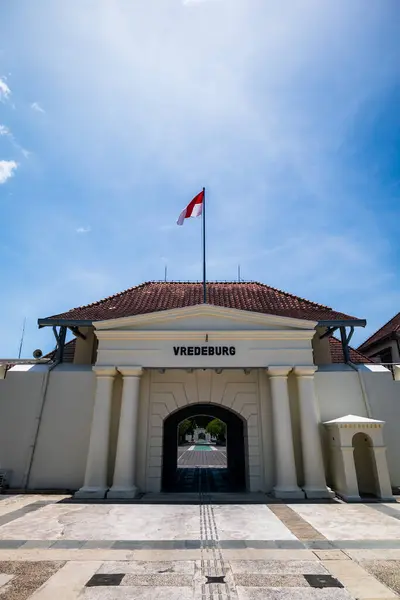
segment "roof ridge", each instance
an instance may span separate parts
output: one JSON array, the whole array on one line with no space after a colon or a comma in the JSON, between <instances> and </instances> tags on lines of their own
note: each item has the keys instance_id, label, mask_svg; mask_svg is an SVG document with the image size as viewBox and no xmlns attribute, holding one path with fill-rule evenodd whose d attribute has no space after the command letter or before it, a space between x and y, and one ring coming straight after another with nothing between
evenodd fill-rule
<instances>
[{"instance_id":1,"label":"roof ridge","mask_svg":"<svg viewBox=\"0 0 400 600\"><path fill-rule=\"evenodd\" d=\"M166 285L177 284L202 284L202 280L196 280L192 281L188 280L175 280L171 281L159 280L149 280L128 288L119 292L103 298L100 300L87 304L76 307L70 310L78 310L100 305L107 301L121 296L136 289L140 289L152 284L162 284ZM256 284L284 295L291 298L305 302L319 308L333 310L331 306L326 305L309 300L303 297L277 288L256 280L241 281L227 280L214 280L212 281L207 281L207 284L231 284L241 285Z\"/></svg>"},{"instance_id":2,"label":"roof ridge","mask_svg":"<svg viewBox=\"0 0 400 600\"><path fill-rule=\"evenodd\" d=\"M398 317L400 317L400 311L397 313L383 325L367 338L363 343L358 346L358 348L361 348L367 345L370 340L376 336L393 321ZM400 328L400 324L395 327L393 331L395 331L399 329Z\"/></svg>"},{"instance_id":3,"label":"roof ridge","mask_svg":"<svg viewBox=\"0 0 400 600\"><path fill-rule=\"evenodd\" d=\"M146 285L153 282L143 282L143 283L133 286L122 291L103 298L100 300L81 306L76 307L70 310L78 310L99 305L107 301L121 296L126 293L145 286Z\"/></svg>"},{"instance_id":4,"label":"roof ridge","mask_svg":"<svg viewBox=\"0 0 400 600\"><path fill-rule=\"evenodd\" d=\"M308 303L318 307L323 308L330 310L333 310L332 307L312 301L297 295L280 289L261 282L255 282L264 287L268 288L277 292L285 295Z\"/></svg>"}]
</instances>

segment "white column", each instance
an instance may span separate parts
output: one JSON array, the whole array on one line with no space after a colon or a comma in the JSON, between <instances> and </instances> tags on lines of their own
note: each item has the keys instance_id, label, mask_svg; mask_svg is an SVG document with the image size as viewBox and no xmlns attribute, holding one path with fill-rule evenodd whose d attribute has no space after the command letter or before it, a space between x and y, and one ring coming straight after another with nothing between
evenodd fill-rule
<instances>
[{"instance_id":1,"label":"white column","mask_svg":"<svg viewBox=\"0 0 400 600\"><path fill-rule=\"evenodd\" d=\"M298 487L294 453L292 430L288 388L288 375L293 367L269 367L267 371L269 376L271 389L272 401L273 430L276 467L276 484L274 488L274 495L278 498L287 499L304 498L304 492Z\"/></svg>"},{"instance_id":2,"label":"white column","mask_svg":"<svg viewBox=\"0 0 400 600\"><path fill-rule=\"evenodd\" d=\"M92 419L88 454L87 458L84 485L81 489L76 492L75 497L82 498L104 498L108 488L107 479L110 426L113 384L116 371L115 367L94 367L93 370L96 374L96 385L95 400Z\"/></svg>"},{"instance_id":3,"label":"white column","mask_svg":"<svg viewBox=\"0 0 400 600\"><path fill-rule=\"evenodd\" d=\"M343 469L345 482L345 489L339 490L340 496L347 501L360 501L357 477L354 459L354 450L353 446L342 446L339 448L343 462Z\"/></svg>"},{"instance_id":4,"label":"white column","mask_svg":"<svg viewBox=\"0 0 400 600\"><path fill-rule=\"evenodd\" d=\"M119 425L116 457L113 482L113 485L107 496L109 498L135 498L139 492L136 486L136 459L138 418L140 394L140 378L142 374L142 368L138 367L118 367L118 371L123 375L122 399Z\"/></svg>"},{"instance_id":5,"label":"white column","mask_svg":"<svg viewBox=\"0 0 400 600\"><path fill-rule=\"evenodd\" d=\"M321 443L319 410L318 409L314 386L314 374L317 369L315 366L305 366L303 367L295 367L294 371L297 377L299 398L301 434L304 475L305 482L304 489L307 498L330 498L335 494L327 487L323 460Z\"/></svg>"},{"instance_id":6,"label":"white column","mask_svg":"<svg viewBox=\"0 0 400 600\"><path fill-rule=\"evenodd\" d=\"M375 483L378 487L378 495L382 501L392 501L394 500L387 463L386 452L386 446L372 446L370 450L372 462L376 466L375 477Z\"/></svg>"}]
</instances>

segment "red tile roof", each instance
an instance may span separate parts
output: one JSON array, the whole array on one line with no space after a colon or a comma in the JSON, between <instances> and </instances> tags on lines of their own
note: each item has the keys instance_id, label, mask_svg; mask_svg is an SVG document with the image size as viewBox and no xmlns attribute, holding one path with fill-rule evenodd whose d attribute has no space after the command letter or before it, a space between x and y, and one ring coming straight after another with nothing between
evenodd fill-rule
<instances>
[{"instance_id":1,"label":"red tile roof","mask_svg":"<svg viewBox=\"0 0 400 600\"><path fill-rule=\"evenodd\" d=\"M364 342L360 345L358 349L362 351L366 351L374 344L381 341L395 333L400 334L400 312L396 315L377 331Z\"/></svg>"},{"instance_id":2,"label":"red tile roof","mask_svg":"<svg viewBox=\"0 0 400 600\"><path fill-rule=\"evenodd\" d=\"M344 363L344 359L341 342L336 337L330 337L329 339L331 356L333 363ZM76 338L74 338L65 345L63 362L68 363L73 363L76 344ZM356 350L350 347L349 347L351 363L352 362L356 364L372 363L373 361ZM46 358L53 358L55 351L53 351L46 356Z\"/></svg>"},{"instance_id":3,"label":"red tile roof","mask_svg":"<svg viewBox=\"0 0 400 600\"><path fill-rule=\"evenodd\" d=\"M63 362L68 363L73 363L74 359L76 344L76 338L73 338L73 339L66 343L64 347L64 349ZM47 358L54 359L56 356L56 349L54 349L43 357L43 358Z\"/></svg>"},{"instance_id":4,"label":"red tile roof","mask_svg":"<svg viewBox=\"0 0 400 600\"><path fill-rule=\"evenodd\" d=\"M76 308L48 318L98 321L137 315L202 304L203 298L202 283L180 282L147 282L86 306ZM302 298L257 282L211 282L207 284L208 303L217 306L307 320L346 320L356 318L336 311L331 308Z\"/></svg>"},{"instance_id":5,"label":"red tile roof","mask_svg":"<svg viewBox=\"0 0 400 600\"><path fill-rule=\"evenodd\" d=\"M345 363L342 347L341 341L333 336L329 338L331 358L333 363ZM349 346L350 361L355 364L373 363L373 361L361 353L357 350Z\"/></svg>"}]
</instances>

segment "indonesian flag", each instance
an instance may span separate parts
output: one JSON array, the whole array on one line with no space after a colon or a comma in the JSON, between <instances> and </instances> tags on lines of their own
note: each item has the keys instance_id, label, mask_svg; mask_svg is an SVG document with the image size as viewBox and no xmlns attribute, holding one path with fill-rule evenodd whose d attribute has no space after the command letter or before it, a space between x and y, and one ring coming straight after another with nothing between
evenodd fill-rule
<instances>
[{"instance_id":1,"label":"indonesian flag","mask_svg":"<svg viewBox=\"0 0 400 600\"><path fill-rule=\"evenodd\" d=\"M181 213L178 219L177 224L179 225L183 225L186 218L197 217L201 215L203 210L204 196L204 189L198 195L197 194Z\"/></svg>"}]
</instances>

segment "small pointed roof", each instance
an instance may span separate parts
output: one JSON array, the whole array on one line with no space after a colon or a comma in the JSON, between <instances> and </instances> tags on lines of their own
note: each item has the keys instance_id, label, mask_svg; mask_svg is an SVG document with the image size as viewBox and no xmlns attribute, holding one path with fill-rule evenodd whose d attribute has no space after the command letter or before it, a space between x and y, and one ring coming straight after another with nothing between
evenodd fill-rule
<instances>
[{"instance_id":1,"label":"small pointed roof","mask_svg":"<svg viewBox=\"0 0 400 600\"><path fill-rule=\"evenodd\" d=\"M349 414L345 416L325 422L324 421L324 425L341 424L352 424L356 423L363 424L380 424L384 425L385 421L377 420L365 417L354 415Z\"/></svg>"}]
</instances>

